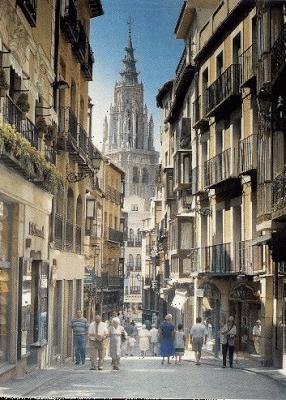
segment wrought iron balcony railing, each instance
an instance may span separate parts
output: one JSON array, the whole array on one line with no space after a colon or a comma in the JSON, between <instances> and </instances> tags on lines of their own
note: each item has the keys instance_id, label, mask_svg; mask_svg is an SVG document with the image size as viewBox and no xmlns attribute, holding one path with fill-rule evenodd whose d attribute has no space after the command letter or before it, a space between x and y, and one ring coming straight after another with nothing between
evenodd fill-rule
<instances>
[{"instance_id":1,"label":"wrought iron balcony railing","mask_svg":"<svg viewBox=\"0 0 286 400\"><path fill-rule=\"evenodd\" d=\"M257 55L256 43L254 43L246 49L242 54L240 58L241 58L242 72L241 82L241 86L246 87L248 87L252 83L254 78L256 77Z\"/></svg>"},{"instance_id":2,"label":"wrought iron balcony railing","mask_svg":"<svg viewBox=\"0 0 286 400\"><path fill-rule=\"evenodd\" d=\"M257 166L257 136L256 134L248 136L244 139L241 140L239 144L239 174L245 174L250 172L251 171L256 170Z\"/></svg>"},{"instance_id":3,"label":"wrought iron balcony railing","mask_svg":"<svg viewBox=\"0 0 286 400\"><path fill-rule=\"evenodd\" d=\"M17 0L17 3L20 7L29 23L32 27L35 27L36 25L37 11L37 0Z\"/></svg>"},{"instance_id":4,"label":"wrought iron balcony railing","mask_svg":"<svg viewBox=\"0 0 286 400\"><path fill-rule=\"evenodd\" d=\"M225 106L227 101L231 100L235 96L240 96L240 80L241 68L240 64L232 64L216 79L214 83L209 86L207 90L208 95L207 100L207 115L210 116L215 115L218 110L223 106ZM232 100L231 105L234 106L233 102Z\"/></svg>"},{"instance_id":5,"label":"wrought iron balcony railing","mask_svg":"<svg viewBox=\"0 0 286 400\"><path fill-rule=\"evenodd\" d=\"M87 81L91 81L93 78L92 79L93 73L93 68L94 58L93 53L91 47L89 43L87 43L86 52L86 57L85 62L81 64L81 67L82 73L84 77Z\"/></svg>"},{"instance_id":6,"label":"wrought iron balcony railing","mask_svg":"<svg viewBox=\"0 0 286 400\"><path fill-rule=\"evenodd\" d=\"M236 159L236 154L235 149L229 148L216 156L205 162L205 182L206 187L214 187L224 181L237 176Z\"/></svg>"},{"instance_id":7,"label":"wrought iron balcony railing","mask_svg":"<svg viewBox=\"0 0 286 400\"><path fill-rule=\"evenodd\" d=\"M73 44L76 43L78 36L78 16L76 6L74 0L69 0L65 7L64 14L61 19L61 26L65 34L68 41L68 42Z\"/></svg>"},{"instance_id":8,"label":"wrought iron balcony railing","mask_svg":"<svg viewBox=\"0 0 286 400\"><path fill-rule=\"evenodd\" d=\"M54 146L46 146L45 151L45 157L48 162L55 165L56 163L56 152Z\"/></svg>"},{"instance_id":9,"label":"wrought iron balcony railing","mask_svg":"<svg viewBox=\"0 0 286 400\"><path fill-rule=\"evenodd\" d=\"M77 40L73 45L73 51L76 58L79 63L84 64L86 60L87 44L88 42L84 27L81 21L78 21L78 35Z\"/></svg>"},{"instance_id":10,"label":"wrought iron balcony railing","mask_svg":"<svg viewBox=\"0 0 286 400\"><path fill-rule=\"evenodd\" d=\"M203 272L220 273L226 273L233 272L234 268L233 269L233 264L231 258L231 243L225 243L206 247L205 250L204 264L202 270Z\"/></svg>"},{"instance_id":11,"label":"wrought iron balcony railing","mask_svg":"<svg viewBox=\"0 0 286 400\"><path fill-rule=\"evenodd\" d=\"M236 257L236 272L240 274L244 274L249 275L254 274L261 271L266 268L263 263L262 256L262 251L263 249L259 246L252 246L252 240L243 241L237 242L235 247Z\"/></svg>"},{"instance_id":12,"label":"wrought iron balcony railing","mask_svg":"<svg viewBox=\"0 0 286 400\"><path fill-rule=\"evenodd\" d=\"M285 68L286 64L286 25L284 25L280 33L280 34L274 43L271 50L271 75L272 81L275 81L281 73Z\"/></svg>"},{"instance_id":13,"label":"wrought iron balcony railing","mask_svg":"<svg viewBox=\"0 0 286 400\"><path fill-rule=\"evenodd\" d=\"M283 173L275 177L272 182L272 217L277 218L278 218L286 214L286 172L283 172Z\"/></svg>"},{"instance_id":14,"label":"wrought iron balcony railing","mask_svg":"<svg viewBox=\"0 0 286 400\"><path fill-rule=\"evenodd\" d=\"M105 230L105 239L110 241L118 243L122 243L123 241L123 232L110 228L106 229Z\"/></svg>"},{"instance_id":15,"label":"wrought iron balcony railing","mask_svg":"<svg viewBox=\"0 0 286 400\"><path fill-rule=\"evenodd\" d=\"M39 149L39 140L36 128L34 124L30 119L26 117L18 106L14 102L9 96L4 97L6 98L0 99L0 106L1 104L0 114L2 114L4 122L15 126L16 130L23 135L23 137L29 141L34 148Z\"/></svg>"},{"instance_id":16,"label":"wrought iron balcony railing","mask_svg":"<svg viewBox=\"0 0 286 400\"><path fill-rule=\"evenodd\" d=\"M257 188L257 222L260 223L271 218L271 214L273 205L272 201L271 182L264 182L266 183L259 184Z\"/></svg>"}]
</instances>

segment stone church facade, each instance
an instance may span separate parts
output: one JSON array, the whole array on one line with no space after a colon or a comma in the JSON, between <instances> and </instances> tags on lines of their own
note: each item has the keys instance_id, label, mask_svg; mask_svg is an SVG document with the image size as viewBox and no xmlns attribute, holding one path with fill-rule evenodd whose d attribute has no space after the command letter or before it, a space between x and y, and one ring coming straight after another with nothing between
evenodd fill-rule
<instances>
[{"instance_id":1,"label":"stone church facade","mask_svg":"<svg viewBox=\"0 0 286 400\"><path fill-rule=\"evenodd\" d=\"M120 80L116 82L114 90L114 103L110 108L109 122L105 117L103 128L103 152L111 158L114 163L125 171L125 200L124 209L128 214L128 239L126 244L124 273L125 277L124 288L124 303L130 307L137 316L142 302L142 246L141 233L143 226L143 220L149 216L150 199L155 195L155 183L157 172L159 155L154 148L154 125L152 116L149 117L147 107L144 103L144 88L143 83L138 81L138 75L132 42L131 31L129 30L128 42L123 60L123 68Z\"/></svg>"}]
</instances>

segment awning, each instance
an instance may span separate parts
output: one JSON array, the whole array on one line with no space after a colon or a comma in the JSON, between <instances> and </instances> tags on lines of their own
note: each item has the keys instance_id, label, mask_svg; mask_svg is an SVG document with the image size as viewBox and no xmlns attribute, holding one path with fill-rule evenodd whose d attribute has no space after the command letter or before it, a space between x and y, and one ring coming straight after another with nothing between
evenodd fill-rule
<instances>
[{"instance_id":1,"label":"awning","mask_svg":"<svg viewBox=\"0 0 286 400\"><path fill-rule=\"evenodd\" d=\"M182 309L184 305L187 300L187 295L186 297L187 291L184 292L176 292L172 302L171 305L173 307L179 309L177 310L182 310Z\"/></svg>"},{"instance_id":2,"label":"awning","mask_svg":"<svg viewBox=\"0 0 286 400\"><path fill-rule=\"evenodd\" d=\"M251 244L252 246L265 244L266 243L270 240L272 236L271 233L269 233L264 235L263 235L256 238L252 240Z\"/></svg>"}]
</instances>

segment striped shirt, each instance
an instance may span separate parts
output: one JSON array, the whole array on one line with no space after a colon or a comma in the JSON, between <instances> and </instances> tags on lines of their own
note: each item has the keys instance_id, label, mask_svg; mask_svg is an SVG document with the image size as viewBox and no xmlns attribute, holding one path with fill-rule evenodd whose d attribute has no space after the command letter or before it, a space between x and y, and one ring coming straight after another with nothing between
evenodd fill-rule
<instances>
[{"instance_id":1,"label":"striped shirt","mask_svg":"<svg viewBox=\"0 0 286 400\"><path fill-rule=\"evenodd\" d=\"M87 331L89 324L86 318L82 317L83 318L72 318L70 322L70 325L73 330L73 334L76 335L85 335Z\"/></svg>"}]
</instances>

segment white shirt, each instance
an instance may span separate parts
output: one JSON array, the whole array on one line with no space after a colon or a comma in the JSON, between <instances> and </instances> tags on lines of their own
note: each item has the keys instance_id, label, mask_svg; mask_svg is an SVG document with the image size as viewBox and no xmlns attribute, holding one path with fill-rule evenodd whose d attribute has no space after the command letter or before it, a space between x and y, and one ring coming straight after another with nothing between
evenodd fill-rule
<instances>
[{"instance_id":1,"label":"white shirt","mask_svg":"<svg viewBox=\"0 0 286 400\"><path fill-rule=\"evenodd\" d=\"M158 341L158 330L157 328L153 328L150 330L151 342L152 343L157 343Z\"/></svg>"},{"instance_id":2,"label":"white shirt","mask_svg":"<svg viewBox=\"0 0 286 400\"><path fill-rule=\"evenodd\" d=\"M253 336L257 336L260 337L261 335L261 326L255 325L253 328Z\"/></svg>"},{"instance_id":3,"label":"white shirt","mask_svg":"<svg viewBox=\"0 0 286 400\"><path fill-rule=\"evenodd\" d=\"M198 338L196 337L204 338L208 333L206 328L204 324L200 323L196 323L191 329L190 333L192 336Z\"/></svg>"},{"instance_id":4,"label":"white shirt","mask_svg":"<svg viewBox=\"0 0 286 400\"><path fill-rule=\"evenodd\" d=\"M98 335L102 337L103 338L108 335L108 330L105 323L103 322L99 322L98 325ZM88 335L92 334L96 334L96 322L94 321L90 325L89 324ZM93 336L89 336L89 339L93 341L94 341L97 339Z\"/></svg>"}]
</instances>

